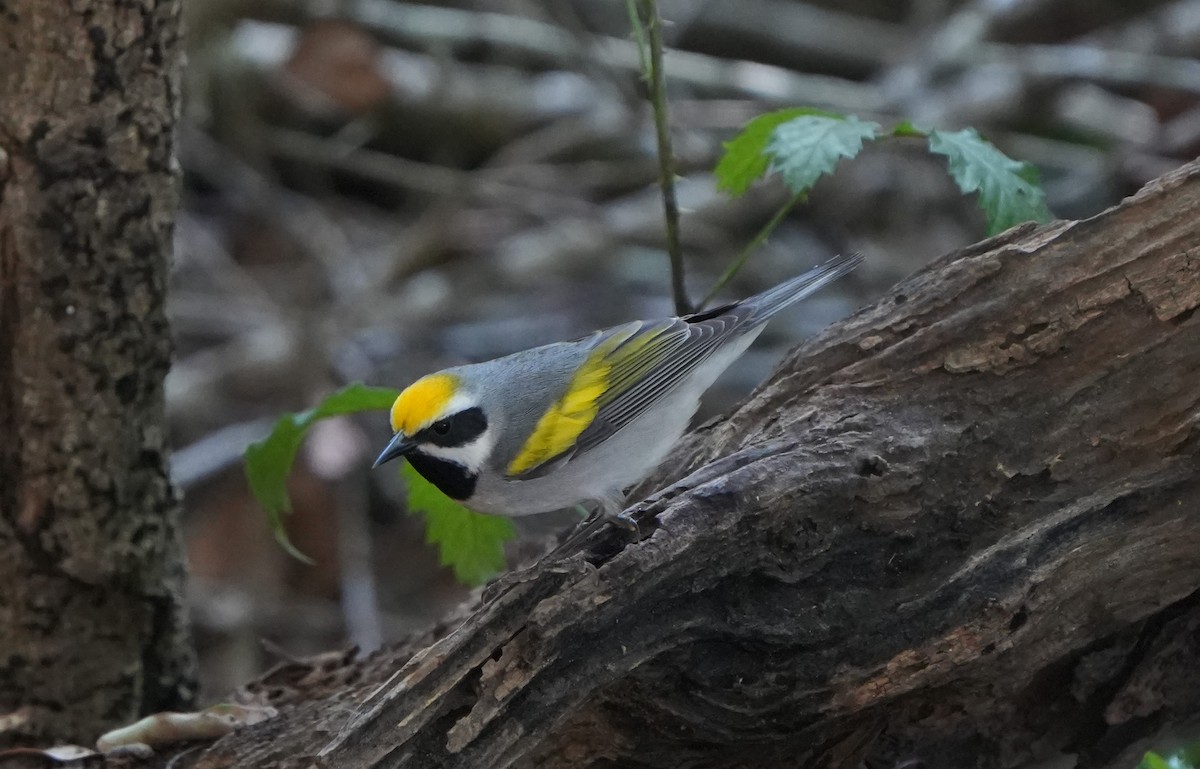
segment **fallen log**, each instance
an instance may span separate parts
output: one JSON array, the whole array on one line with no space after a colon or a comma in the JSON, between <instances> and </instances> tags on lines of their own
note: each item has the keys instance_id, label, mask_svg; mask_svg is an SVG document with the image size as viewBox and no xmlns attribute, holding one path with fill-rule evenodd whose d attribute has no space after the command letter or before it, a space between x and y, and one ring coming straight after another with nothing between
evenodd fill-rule
<instances>
[{"instance_id":1,"label":"fallen log","mask_svg":"<svg viewBox=\"0 0 1200 769\"><path fill-rule=\"evenodd\" d=\"M479 608L441 640L424 639L362 664L337 661L325 670L322 697L300 691L278 718L222 739L195 766L462 767L1016 767L1057 758L1081 767L1133 767L1147 740L1189 723L1200 710L1200 281L1200 163L1191 163L1095 218L1018 228L934 262L873 305L797 349L744 406L691 434L642 490L655 491L639 506L640 540L602 530L576 552L557 554L492 586Z\"/></svg>"}]
</instances>

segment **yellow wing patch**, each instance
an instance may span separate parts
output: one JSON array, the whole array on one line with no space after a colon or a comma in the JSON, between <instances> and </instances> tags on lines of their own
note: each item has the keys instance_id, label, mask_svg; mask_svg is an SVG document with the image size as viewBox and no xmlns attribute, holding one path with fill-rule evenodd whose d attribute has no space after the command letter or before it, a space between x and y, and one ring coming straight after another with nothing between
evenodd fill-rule
<instances>
[{"instance_id":1,"label":"yellow wing patch","mask_svg":"<svg viewBox=\"0 0 1200 769\"><path fill-rule=\"evenodd\" d=\"M507 474L511 476L519 475L560 454L572 446L578 437L593 421L600 407L600 401L608 387L608 379L613 365L609 355L637 331L637 323L631 329L619 331L600 343L575 374L565 394L550 406L507 469Z\"/></svg>"},{"instance_id":2,"label":"yellow wing patch","mask_svg":"<svg viewBox=\"0 0 1200 769\"><path fill-rule=\"evenodd\" d=\"M392 430L410 436L438 418L458 389L458 378L450 374L440 373L426 376L418 380L401 392L393 404L390 414Z\"/></svg>"}]
</instances>

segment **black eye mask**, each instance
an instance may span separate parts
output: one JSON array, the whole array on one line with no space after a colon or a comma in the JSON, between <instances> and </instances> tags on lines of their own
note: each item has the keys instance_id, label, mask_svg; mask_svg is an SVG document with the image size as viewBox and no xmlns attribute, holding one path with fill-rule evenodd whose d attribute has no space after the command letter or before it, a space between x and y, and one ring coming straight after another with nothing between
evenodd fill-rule
<instances>
[{"instance_id":1,"label":"black eye mask","mask_svg":"<svg viewBox=\"0 0 1200 769\"><path fill-rule=\"evenodd\" d=\"M449 448L463 446L469 444L481 435L487 428L487 420L480 407L472 407L440 420L416 433L412 438L414 442Z\"/></svg>"}]
</instances>

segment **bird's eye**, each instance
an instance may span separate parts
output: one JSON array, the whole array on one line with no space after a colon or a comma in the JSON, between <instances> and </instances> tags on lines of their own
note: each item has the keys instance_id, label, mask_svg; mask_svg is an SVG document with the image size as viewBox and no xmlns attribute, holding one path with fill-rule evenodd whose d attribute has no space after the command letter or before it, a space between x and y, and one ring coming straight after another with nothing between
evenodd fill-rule
<instances>
[{"instance_id":1,"label":"bird's eye","mask_svg":"<svg viewBox=\"0 0 1200 769\"><path fill-rule=\"evenodd\" d=\"M451 425L449 419L442 419L433 423L430 428L434 433L440 436L448 435L451 429Z\"/></svg>"}]
</instances>

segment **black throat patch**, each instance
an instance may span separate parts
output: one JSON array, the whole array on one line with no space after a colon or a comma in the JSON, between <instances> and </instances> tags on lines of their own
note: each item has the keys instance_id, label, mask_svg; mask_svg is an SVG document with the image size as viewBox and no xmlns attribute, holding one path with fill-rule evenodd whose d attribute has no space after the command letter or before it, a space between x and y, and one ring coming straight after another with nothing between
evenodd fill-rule
<instances>
[{"instance_id":1,"label":"black throat patch","mask_svg":"<svg viewBox=\"0 0 1200 769\"><path fill-rule=\"evenodd\" d=\"M421 453L418 449L408 454L407 459L418 472L422 476L450 498L459 501L465 501L473 495L478 477L460 464Z\"/></svg>"}]
</instances>

